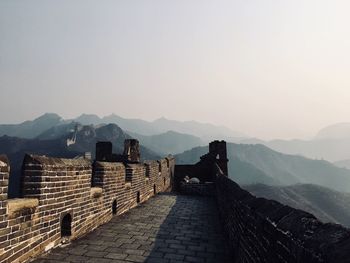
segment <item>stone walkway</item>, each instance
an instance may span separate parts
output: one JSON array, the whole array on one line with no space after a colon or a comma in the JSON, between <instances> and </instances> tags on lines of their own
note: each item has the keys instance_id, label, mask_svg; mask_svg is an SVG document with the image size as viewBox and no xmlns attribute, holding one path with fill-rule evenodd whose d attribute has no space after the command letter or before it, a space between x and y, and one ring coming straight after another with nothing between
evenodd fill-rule
<instances>
[{"instance_id":1,"label":"stone walkway","mask_svg":"<svg viewBox=\"0 0 350 263\"><path fill-rule=\"evenodd\" d=\"M229 262L220 224L215 201L209 198L166 194L160 194L145 203L118 217L114 217L111 221L84 237L63 248L54 249L51 253L36 260L35 263L54 262L95 262L99 263L112 262L155 262L159 263L166 262L216 262L220 263Z\"/></svg>"}]
</instances>

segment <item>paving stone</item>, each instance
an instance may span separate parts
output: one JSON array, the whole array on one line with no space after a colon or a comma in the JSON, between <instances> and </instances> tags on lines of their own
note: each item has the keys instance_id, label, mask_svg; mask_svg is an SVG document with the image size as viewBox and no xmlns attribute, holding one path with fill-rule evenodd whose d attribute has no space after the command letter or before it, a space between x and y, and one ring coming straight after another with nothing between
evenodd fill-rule
<instances>
[{"instance_id":1,"label":"paving stone","mask_svg":"<svg viewBox=\"0 0 350 263\"><path fill-rule=\"evenodd\" d=\"M178 249L186 249L186 246L185 245L175 244L171 244L170 243L169 248Z\"/></svg>"},{"instance_id":2,"label":"paving stone","mask_svg":"<svg viewBox=\"0 0 350 263\"><path fill-rule=\"evenodd\" d=\"M169 263L170 261L170 260L162 258L150 257L148 257L146 261L148 263Z\"/></svg>"},{"instance_id":3,"label":"paving stone","mask_svg":"<svg viewBox=\"0 0 350 263\"><path fill-rule=\"evenodd\" d=\"M125 252L127 254L134 255L138 255L142 256L145 252L144 250L132 249L126 249Z\"/></svg>"},{"instance_id":4,"label":"paving stone","mask_svg":"<svg viewBox=\"0 0 350 263\"><path fill-rule=\"evenodd\" d=\"M172 260L182 260L184 259L184 255L177 254L167 253L166 253L164 257L164 258Z\"/></svg>"},{"instance_id":5,"label":"paving stone","mask_svg":"<svg viewBox=\"0 0 350 263\"><path fill-rule=\"evenodd\" d=\"M179 254L187 256L194 256L198 253L197 252L188 250L183 250L179 249L181 250L177 250L176 254Z\"/></svg>"},{"instance_id":6,"label":"paving stone","mask_svg":"<svg viewBox=\"0 0 350 263\"><path fill-rule=\"evenodd\" d=\"M109 247L104 245L102 246L97 245L95 246L88 246L86 249L89 251L103 251L107 249Z\"/></svg>"},{"instance_id":7,"label":"paving stone","mask_svg":"<svg viewBox=\"0 0 350 263\"><path fill-rule=\"evenodd\" d=\"M147 258L143 256L133 255L129 255L126 259L127 261L138 262L144 262Z\"/></svg>"},{"instance_id":8,"label":"paving stone","mask_svg":"<svg viewBox=\"0 0 350 263\"><path fill-rule=\"evenodd\" d=\"M206 262L206 259L201 257L187 256L186 256L184 261L186 262L201 263Z\"/></svg>"},{"instance_id":9,"label":"paving stone","mask_svg":"<svg viewBox=\"0 0 350 263\"><path fill-rule=\"evenodd\" d=\"M88 257L94 257L101 258L108 254L108 252L100 251L90 251L86 253L85 256Z\"/></svg>"},{"instance_id":10,"label":"paving stone","mask_svg":"<svg viewBox=\"0 0 350 263\"><path fill-rule=\"evenodd\" d=\"M127 254L113 253L108 253L105 257L105 258L112 259L124 259L128 256Z\"/></svg>"},{"instance_id":11,"label":"paving stone","mask_svg":"<svg viewBox=\"0 0 350 263\"><path fill-rule=\"evenodd\" d=\"M99 258L91 258L86 261L88 263L112 263L113 261L109 259Z\"/></svg>"},{"instance_id":12,"label":"paving stone","mask_svg":"<svg viewBox=\"0 0 350 263\"><path fill-rule=\"evenodd\" d=\"M99 263L140 262L172 263L179 262L217 262L222 263L231 262L226 253L225 240L223 236L215 200L206 197L184 196L178 196L170 194L163 194L151 199L137 208L113 219L93 232L65 247L54 249L51 253L36 260L35 263L79 262Z\"/></svg>"},{"instance_id":13,"label":"paving stone","mask_svg":"<svg viewBox=\"0 0 350 263\"><path fill-rule=\"evenodd\" d=\"M75 248L73 248L69 250L68 253L68 254L75 255L79 255L77 256L81 255L79 256L83 255L89 251L85 249ZM52 256L54 256L53 254Z\"/></svg>"},{"instance_id":14,"label":"paving stone","mask_svg":"<svg viewBox=\"0 0 350 263\"><path fill-rule=\"evenodd\" d=\"M138 244L124 244L119 248L130 249L137 249L142 245Z\"/></svg>"}]
</instances>

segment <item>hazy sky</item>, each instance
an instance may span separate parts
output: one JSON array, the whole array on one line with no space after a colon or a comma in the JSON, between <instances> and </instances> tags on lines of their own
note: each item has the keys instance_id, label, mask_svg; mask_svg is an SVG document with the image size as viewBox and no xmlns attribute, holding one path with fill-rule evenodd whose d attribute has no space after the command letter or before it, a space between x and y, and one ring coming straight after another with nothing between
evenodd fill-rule
<instances>
[{"instance_id":1,"label":"hazy sky","mask_svg":"<svg viewBox=\"0 0 350 263\"><path fill-rule=\"evenodd\" d=\"M95 113L102 116L113 112L124 117L134 117L152 120L162 116L180 120L195 120L225 125L233 129L261 138L299 138L311 136L325 125L350 121L350 1L330 0L210 0L126 0L122 1L114 0L60 0L32 1L0 0L0 123L12 123L34 118L45 112L55 112L67 118L74 117L82 113Z\"/></svg>"}]
</instances>

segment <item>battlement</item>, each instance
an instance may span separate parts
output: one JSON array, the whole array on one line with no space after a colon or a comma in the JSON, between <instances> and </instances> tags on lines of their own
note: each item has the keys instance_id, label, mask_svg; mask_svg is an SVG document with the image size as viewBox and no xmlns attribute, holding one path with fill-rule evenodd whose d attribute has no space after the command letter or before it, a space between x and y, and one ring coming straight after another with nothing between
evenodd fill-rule
<instances>
[{"instance_id":1,"label":"battlement","mask_svg":"<svg viewBox=\"0 0 350 263\"><path fill-rule=\"evenodd\" d=\"M221 219L226 235L230 252L233 254L233 262L288 262L292 263L299 262L332 262L336 263L349 262L350 230L339 225L329 223L325 224L321 222L312 214L287 206L275 201L256 197L244 190L226 175L225 169L226 149L225 142L214 141L209 147L209 153L201 157L199 162L193 165L176 165L175 172L175 188L182 193L196 195L213 195L216 199ZM199 178L200 183L184 183L184 176ZM208 184L208 178L215 186Z\"/></svg>"},{"instance_id":2,"label":"battlement","mask_svg":"<svg viewBox=\"0 0 350 263\"><path fill-rule=\"evenodd\" d=\"M329 262L334 263L349 262L350 230L336 224L324 224L311 214L286 206L275 201L256 197L244 190L230 178L225 170L227 166L226 142L216 141L210 144L209 153L202 156L196 165L176 165L173 157L142 162L138 161L138 143L126 143L126 148L133 147L120 156L129 156L122 162L115 162L110 159L113 155L108 144L101 145L107 147L101 156L108 156L92 163L85 158L65 159L33 155L25 156L23 164L22 184L23 198L17 199L7 199L7 193L10 167L6 156L0 156L0 262L24 262L63 243L79 238L110 220L113 216L122 214L160 192L174 187L182 193L196 195L212 195L201 199L217 205L217 211L206 215L219 218L226 234L226 244L233 257L232 262ZM178 216L167 223L166 230L171 225L174 229L172 236L166 237L159 225L159 243L150 241L153 247L164 249L164 259L183 258L192 250L193 259L199 261L200 257L209 255L197 251L213 251L213 247L199 244L195 245L199 232L203 237L207 235L204 230L211 227L191 229L193 222L182 224L182 220L188 218L189 204L182 201L175 205L174 198L164 198L165 202L161 208L164 218ZM200 201L200 197L192 197L184 199L191 203L195 199L197 205L203 206L198 211L208 210L207 203ZM165 237L172 247L163 248ZM143 217L138 216L140 225L146 225ZM162 224L162 220L150 223L152 228L157 224ZM153 209L151 218L158 214L159 210ZM193 240L187 237L185 233L193 233ZM176 240L178 232L185 235ZM134 249L126 249L133 253L140 254ZM169 205L173 205L174 212L169 211ZM87 252L83 259L90 260ZM124 249L131 247L124 243ZM154 255L159 256L159 252L155 250ZM153 241L155 236L149 236ZM146 258L147 253L141 257ZM184 209L178 208L185 205Z\"/></svg>"},{"instance_id":3,"label":"battlement","mask_svg":"<svg viewBox=\"0 0 350 263\"><path fill-rule=\"evenodd\" d=\"M23 198L17 199L7 199L7 191L10 167L6 156L0 156L0 262L23 262L60 244L80 237L109 221L115 215L119 215L147 200L154 195L171 187L172 177L174 173L175 159L171 157L157 161L149 161L141 164L134 159L132 163L124 162L111 162L111 160L91 162L83 158L73 159L65 159L34 155L26 155L23 162L22 183L22 190Z\"/></svg>"}]
</instances>

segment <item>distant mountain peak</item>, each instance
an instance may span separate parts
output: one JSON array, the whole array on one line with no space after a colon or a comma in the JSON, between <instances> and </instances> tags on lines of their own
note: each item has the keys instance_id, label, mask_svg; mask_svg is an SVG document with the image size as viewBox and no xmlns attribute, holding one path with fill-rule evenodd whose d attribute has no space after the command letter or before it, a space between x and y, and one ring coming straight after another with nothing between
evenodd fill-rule
<instances>
[{"instance_id":1,"label":"distant mountain peak","mask_svg":"<svg viewBox=\"0 0 350 263\"><path fill-rule=\"evenodd\" d=\"M84 113L73 120L77 122L78 122L84 125L88 125L92 124L96 125L97 124L101 124L102 122L101 118L98 116L94 114L88 114Z\"/></svg>"},{"instance_id":2,"label":"distant mountain peak","mask_svg":"<svg viewBox=\"0 0 350 263\"><path fill-rule=\"evenodd\" d=\"M153 122L135 118L124 118L114 113L111 114L102 118L95 114L91 114L83 113L74 119L64 120L58 115L54 113L46 113L33 121L27 121L24 123L17 125L0 125L0 135L4 135L15 136L25 138L33 138L39 136L47 130L63 123L67 124L73 121L80 123L83 125L93 125L98 126L104 124L112 123L116 124L124 130L130 131L142 135L150 136L165 133L169 131L173 131L178 133L192 135L200 138L206 142L219 138L228 141L237 141L237 138L247 138L244 134L234 131L226 127L194 121L183 121L171 120L163 116Z\"/></svg>"},{"instance_id":3,"label":"distant mountain peak","mask_svg":"<svg viewBox=\"0 0 350 263\"><path fill-rule=\"evenodd\" d=\"M61 120L59 121L63 120L63 118L57 114L55 113L44 113L44 114L34 119L33 122L45 120Z\"/></svg>"},{"instance_id":4,"label":"distant mountain peak","mask_svg":"<svg viewBox=\"0 0 350 263\"><path fill-rule=\"evenodd\" d=\"M121 118L120 116L114 113L112 113L110 114L105 116L104 118L108 118L112 117Z\"/></svg>"},{"instance_id":5,"label":"distant mountain peak","mask_svg":"<svg viewBox=\"0 0 350 263\"><path fill-rule=\"evenodd\" d=\"M161 117L154 120L154 122L161 121L170 121L170 119L165 118L167 117L162 116Z\"/></svg>"},{"instance_id":6,"label":"distant mountain peak","mask_svg":"<svg viewBox=\"0 0 350 263\"><path fill-rule=\"evenodd\" d=\"M345 122L341 123L337 123L326 127L320 130L317 134L315 138L316 139L349 139L350 137L350 122Z\"/></svg>"}]
</instances>

